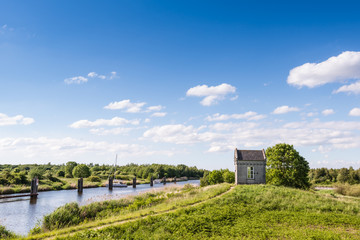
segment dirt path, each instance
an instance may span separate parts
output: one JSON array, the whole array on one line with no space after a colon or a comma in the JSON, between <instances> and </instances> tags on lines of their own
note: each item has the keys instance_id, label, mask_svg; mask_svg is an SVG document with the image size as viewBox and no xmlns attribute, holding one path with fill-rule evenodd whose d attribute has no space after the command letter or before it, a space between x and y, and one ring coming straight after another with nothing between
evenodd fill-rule
<instances>
[{"instance_id":1,"label":"dirt path","mask_svg":"<svg viewBox=\"0 0 360 240\"><path fill-rule=\"evenodd\" d=\"M62 234L41 238L44 239L54 239L57 237L62 237L71 236L77 233L78 232L88 230L95 230L102 229L107 227L114 226L126 223L131 222L151 216L158 216L160 215L174 212L180 209L189 208L197 206L211 200L219 198L228 193L234 189L234 186L231 186L230 189L220 194L208 199L198 202L187 205L183 207L180 207L175 209L160 211L153 214L147 214L142 216L131 218L132 219L122 220L116 221L109 224L105 224L101 226L95 227L91 227L83 229L80 230L75 232Z\"/></svg>"}]
</instances>

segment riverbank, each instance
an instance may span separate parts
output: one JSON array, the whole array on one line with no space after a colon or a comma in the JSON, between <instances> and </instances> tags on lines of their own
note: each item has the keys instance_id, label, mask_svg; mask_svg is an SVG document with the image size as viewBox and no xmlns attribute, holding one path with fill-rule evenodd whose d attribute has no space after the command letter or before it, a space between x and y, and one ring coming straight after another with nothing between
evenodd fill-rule
<instances>
[{"instance_id":1,"label":"riverbank","mask_svg":"<svg viewBox=\"0 0 360 240\"><path fill-rule=\"evenodd\" d=\"M173 186L179 186L187 184L194 184L199 185L200 180L190 180L188 181L178 182L177 184L171 183L167 183L166 185L160 184L156 184L152 187L148 184L141 184L134 188L130 187L126 188L114 188L110 190L106 187L92 188L84 189L83 193L79 194L76 189L71 190L49 191L41 192L36 199L31 199L28 197L23 198L5 199L0 200L0 205L1 209L0 214L0 225L4 225L7 229L16 233L24 235L28 233L30 229L34 228L37 222L41 220L44 216L54 211L59 207L72 202L76 202L80 206L86 205L90 203L108 200L114 200L123 198L132 195L132 196L156 189L161 189Z\"/></svg>"},{"instance_id":2,"label":"riverbank","mask_svg":"<svg viewBox=\"0 0 360 240\"><path fill-rule=\"evenodd\" d=\"M127 207L132 206L133 202L112 215L99 219L93 220L70 227L59 227L55 230L30 236L26 239L150 239L206 239L213 238L232 239L236 238L249 239L360 239L360 198L349 198L336 195L330 195L322 193L265 185L239 185L230 190L230 185L223 184L201 188L190 188L182 197L177 197L175 191L164 192L163 196L170 196L165 200L157 204L142 205L137 208ZM155 199L160 196L154 196Z\"/></svg>"},{"instance_id":3,"label":"riverbank","mask_svg":"<svg viewBox=\"0 0 360 240\"><path fill-rule=\"evenodd\" d=\"M68 190L73 189L77 189L77 180L79 179L73 178L57 178L60 180L56 182L52 182L48 180L40 180L38 188L38 192L49 191ZM12 185L8 186L0 186L0 195L5 195L21 193L30 193L30 186L20 185ZM89 178L85 178L83 188L91 188L106 187L108 180L103 179L99 182L92 182ZM199 180L198 178L186 177L175 178L177 182L192 180ZM150 180L146 179L140 179L135 180L137 185L144 184L150 184ZM132 186L132 181L128 180L121 181L129 186ZM167 178L166 181L168 183L174 182L175 180L174 178Z\"/></svg>"}]
</instances>

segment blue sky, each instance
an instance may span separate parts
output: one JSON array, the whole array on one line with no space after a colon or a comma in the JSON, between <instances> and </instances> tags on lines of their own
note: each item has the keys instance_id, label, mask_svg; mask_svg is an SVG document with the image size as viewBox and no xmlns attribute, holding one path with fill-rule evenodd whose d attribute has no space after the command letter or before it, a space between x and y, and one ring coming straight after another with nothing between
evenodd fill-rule
<instances>
[{"instance_id":1,"label":"blue sky","mask_svg":"<svg viewBox=\"0 0 360 240\"><path fill-rule=\"evenodd\" d=\"M62 163L70 161L112 164L117 153L120 163L158 163L195 165L206 169L233 168L233 149L263 149L280 142L291 143L309 162L311 167L360 167L360 81L360 29L359 4L354 1L274 1L168 1L1 1L0 16L0 163Z\"/></svg>"}]
</instances>

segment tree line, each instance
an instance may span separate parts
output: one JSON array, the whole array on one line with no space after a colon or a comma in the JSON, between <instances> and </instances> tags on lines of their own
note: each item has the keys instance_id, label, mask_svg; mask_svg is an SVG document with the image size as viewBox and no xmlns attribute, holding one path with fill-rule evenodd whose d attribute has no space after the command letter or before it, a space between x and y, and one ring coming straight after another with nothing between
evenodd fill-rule
<instances>
[{"instance_id":1,"label":"tree line","mask_svg":"<svg viewBox=\"0 0 360 240\"><path fill-rule=\"evenodd\" d=\"M321 168L311 169L309 173L309 178L312 184L324 184L341 183L356 184L360 184L360 168L356 170L352 167L348 167L350 168L343 168L337 169L329 168L331 169L325 168Z\"/></svg>"},{"instance_id":2,"label":"tree line","mask_svg":"<svg viewBox=\"0 0 360 240\"><path fill-rule=\"evenodd\" d=\"M196 167L191 167L181 164L174 166L175 165L159 164L144 164L140 165L136 164L128 164L124 166L120 166L92 164L79 164L73 161L70 161L65 164L58 165L54 165L50 163L42 165L35 164L13 165L0 165L0 185L4 186L13 185L22 185L29 184L30 180L35 177L41 180L48 180L54 182L60 181L60 178L77 178L81 177L86 178L91 178L94 182L106 179L110 176L115 176L115 178L125 180L130 180L134 177L142 179L158 178L169 177L169 178L178 177L201 178L204 174L204 170Z\"/></svg>"}]
</instances>

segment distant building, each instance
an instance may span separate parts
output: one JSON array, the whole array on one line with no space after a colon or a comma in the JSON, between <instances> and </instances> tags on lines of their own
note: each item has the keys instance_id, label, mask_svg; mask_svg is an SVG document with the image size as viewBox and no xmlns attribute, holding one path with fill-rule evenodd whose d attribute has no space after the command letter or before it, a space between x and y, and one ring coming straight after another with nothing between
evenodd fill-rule
<instances>
[{"instance_id":1,"label":"distant building","mask_svg":"<svg viewBox=\"0 0 360 240\"><path fill-rule=\"evenodd\" d=\"M235 184L266 184L266 157L264 149L262 150L239 150L235 148L234 156L235 172Z\"/></svg>"}]
</instances>

